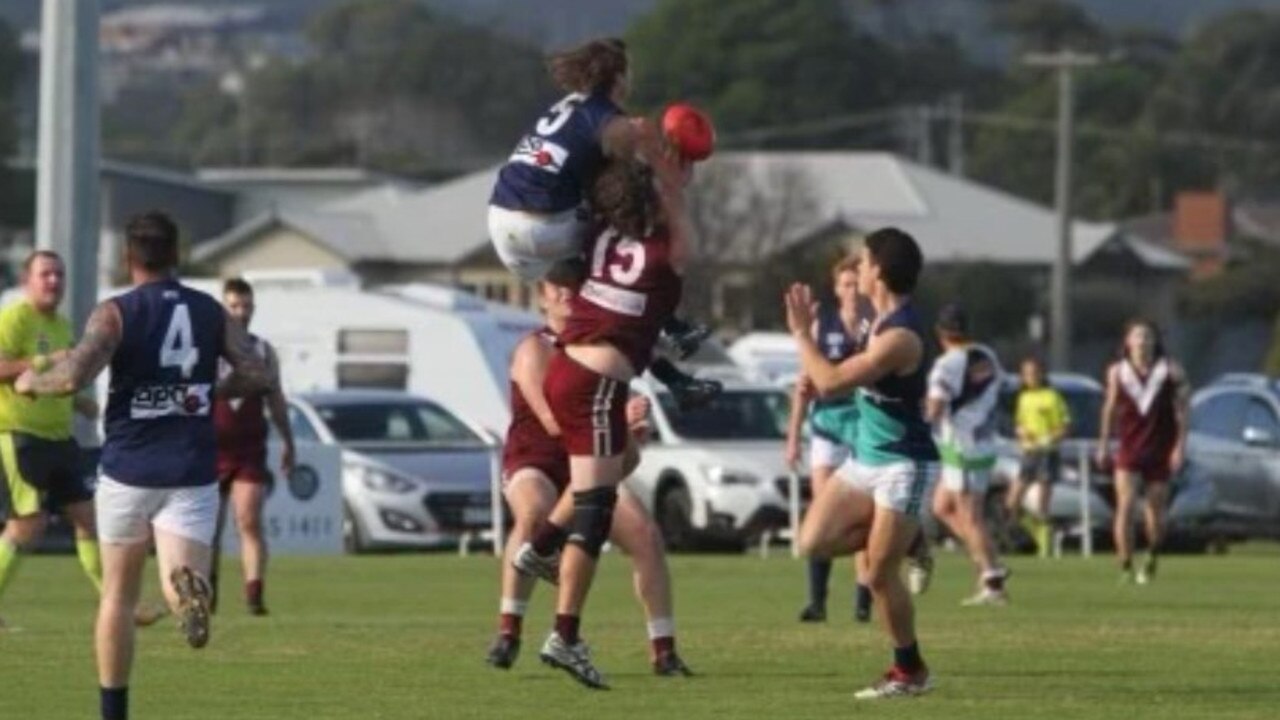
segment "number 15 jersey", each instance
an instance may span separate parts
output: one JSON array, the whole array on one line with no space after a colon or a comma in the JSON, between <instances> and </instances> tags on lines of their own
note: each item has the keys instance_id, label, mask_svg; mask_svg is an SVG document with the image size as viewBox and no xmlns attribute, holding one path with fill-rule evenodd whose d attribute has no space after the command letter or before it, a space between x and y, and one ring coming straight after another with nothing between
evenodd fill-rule
<instances>
[{"instance_id":1,"label":"number 15 jersey","mask_svg":"<svg viewBox=\"0 0 1280 720\"><path fill-rule=\"evenodd\" d=\"M591 273L570 302L570 315L558 339L563 345L607 343L627 357L636 373L643 373L650 363L661 329L673 315L681 299L683 282L670 260L670 241L664 228L640 240L627 237L615 229L607 227L595 233L586 248Z\"/></svg>"},{"instance_id":2,"label":"number 15 jersey","mask_svg":"<svg viewBox=\"0 0 1280 720\"><path fill-rule=\"evenodd\" d=\"M169 279L145 284L114 300L122 320L122 338L111 360L110 390L105 415L105 439L102 457L102 473L116 481L131 486L158 488L199 486L215 483L216 439L211 410L219 360L224 346L225 316L221 305L210 296Z\"/></svg>"}]
</instances>

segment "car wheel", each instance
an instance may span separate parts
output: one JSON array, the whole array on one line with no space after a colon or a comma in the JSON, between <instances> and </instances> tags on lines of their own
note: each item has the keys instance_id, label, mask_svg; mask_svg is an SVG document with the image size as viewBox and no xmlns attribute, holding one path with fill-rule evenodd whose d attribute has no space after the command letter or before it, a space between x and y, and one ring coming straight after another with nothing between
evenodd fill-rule
<instances>
[{"instance_id":1,"label":"car wheel","mask_svg":"<svg viewBox=\"0 0 1280 720\"><path fill-rule=\"evenodd\" d=\"M343 519L343 542L345 552L349 554L360 554L368 551L369 545L367 537L359 522L349 507L344 504Z\"/></svg>"},{"instance_id":2,"label":"car wheel","mask_svg":"<svg viewBox=\"0 0 1280 720\"><path fill-rule=\"evenodd\" d=\"M683 484L675 483L662 492L658 501L658 524L668 548L675 551L692 549L695 537L695 532L691 521L692 501L688 490Z\"/></svg>"}]
</instances>

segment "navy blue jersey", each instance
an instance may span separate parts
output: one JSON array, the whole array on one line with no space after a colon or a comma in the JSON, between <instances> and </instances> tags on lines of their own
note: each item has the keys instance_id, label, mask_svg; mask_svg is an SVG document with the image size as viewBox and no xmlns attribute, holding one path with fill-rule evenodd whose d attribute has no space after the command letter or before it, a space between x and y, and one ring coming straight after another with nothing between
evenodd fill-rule
<instances>
[{"instance_id":1,"label":"navy blue jersey","mask_svg":"<svg viewBox=\"0 0 1280 720\"><path fill-rule=\"evenodd\" d=\"M114 299L122 319L122 339L111 361L110 387L105 417L105 439L102 456L102 470L105 475L126 485L157 488L197 486L215 483L216 438L211 410L220 357L224 346L225 316L221 305L209 295L190 289L171 279L148 283Z\"/></svg>"},{"instance_id":2,"label":"navy blue jersey","mask_svg":"<svg viewBox=\"0 0 1280 720\"><path fill-rule=\"evenodd\" d=\"M622 114L622 110L605 94L586 95L574 92L553 106L520 141L505 165L501 168L490 200L491 204L511 210L551 214L572 210L582 204L585 189L594 179L604 161L601 139L602 131L611 119Z\"/></svg>"},{"instance_id":3,"label":"navy blue jersey","mask_svg":"<svg viewBox=\"0 0 1280 720\"><path fill-rule=\"evenodd\" d=\"M857 323L852 331L848 328L841 317L838 306L825 305L820 308L816 320L816 332L814 340L826 358L833 363L839 363L864 349L866 337L874 311L859 302ZM814 401L815 407L823 407L831 405L847 403L853 392L841 396L819 398Z\"/></svg>"},{"instance_id":4,"label":"navy blue jersey","mask_svg":"<svg viewBox=\"0 0 1280 720\"><path fill-rule=\"evenodd\" d=\"M904 461L937 461L938 453L932 435L932 431L923 414L927 385L928 364L923 357L918 368L908 375L888 374L868 387L862 388L858 395L859 421L856 453L860 462L871 465L881 465ZM923 346L925 339L924 325L909 300L878 323L872 332L875 336L894 328L903 328L918 336Z\"/></svg>"}]
</instances>

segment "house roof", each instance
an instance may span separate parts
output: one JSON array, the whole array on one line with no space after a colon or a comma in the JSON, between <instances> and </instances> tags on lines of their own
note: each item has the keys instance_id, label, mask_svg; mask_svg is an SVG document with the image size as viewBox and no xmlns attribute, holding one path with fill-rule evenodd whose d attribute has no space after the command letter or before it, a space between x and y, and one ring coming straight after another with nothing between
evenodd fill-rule
<instances>
[{"instance_id":1,"label":"house roof","mask_svg":"<svg viewBox=\"0 0 1280 720\"><path fill-rule=\"evenodd\" d=\"M1058 220L1053 210L995 189L881 152L724 152L712 162L735 164L734 173L752 178L766 190L791 173L802 177L812 203L811 212L791 225L780 250L806 241L825 229L844 227L861 232L892 224L916 236L929 260L945 262L980 261L1036 265L1051 265L1056 255ZM252 237L271 218L306 231L350 261L375 260L449 265L461 262L488 244L487 208L497 168L489 168L423 189L389 185L359 191L309 212L280 212L261 217L197 248L197 258L210 258ZM1188 264L1184 257L1127 233L1114 223L1074 222L1074 262L1083 263L1108 241L1125 246L1143 263L1159 269L1184 269Z\"/></svg>"}]
</instances>

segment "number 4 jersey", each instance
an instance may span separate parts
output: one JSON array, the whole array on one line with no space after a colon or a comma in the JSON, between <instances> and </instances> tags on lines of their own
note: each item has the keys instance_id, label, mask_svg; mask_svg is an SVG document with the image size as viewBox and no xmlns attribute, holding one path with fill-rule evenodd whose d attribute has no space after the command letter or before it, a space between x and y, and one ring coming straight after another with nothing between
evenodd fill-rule
<instances>
[{"instance_id":1,"label":"number 4 jersey","mask_svg":"<svg viewBox=\"0 0 1280 720\"><path fill-rule=\"evenodd\" d=\"M122 336L111 362L110 388L105 417L105 439L102 457L102 473L118 482L134 486L165 488L205 485L215 482L216 440L211 410L225 330L225 314L220 304L209 295L190 289L171 279L144 284L114 300L122 318Z\"/></svg>"},{"instance_id":2,"label":"number 4 jersey","mask_svg":"<svg viewBox=\"0 0 1280 720\"><path fill-rule=\"evenodd\" d=\"M559 338L564 345L608 343L627 357L636 373L642 373L650 363L661 329L673 315L681 299L683 281L670 262L670 241L664 229L641 240L626 237L612 227L595 232L586 249L591 273L570 303L571 313Z\"/></svg>"}]
</instances>

